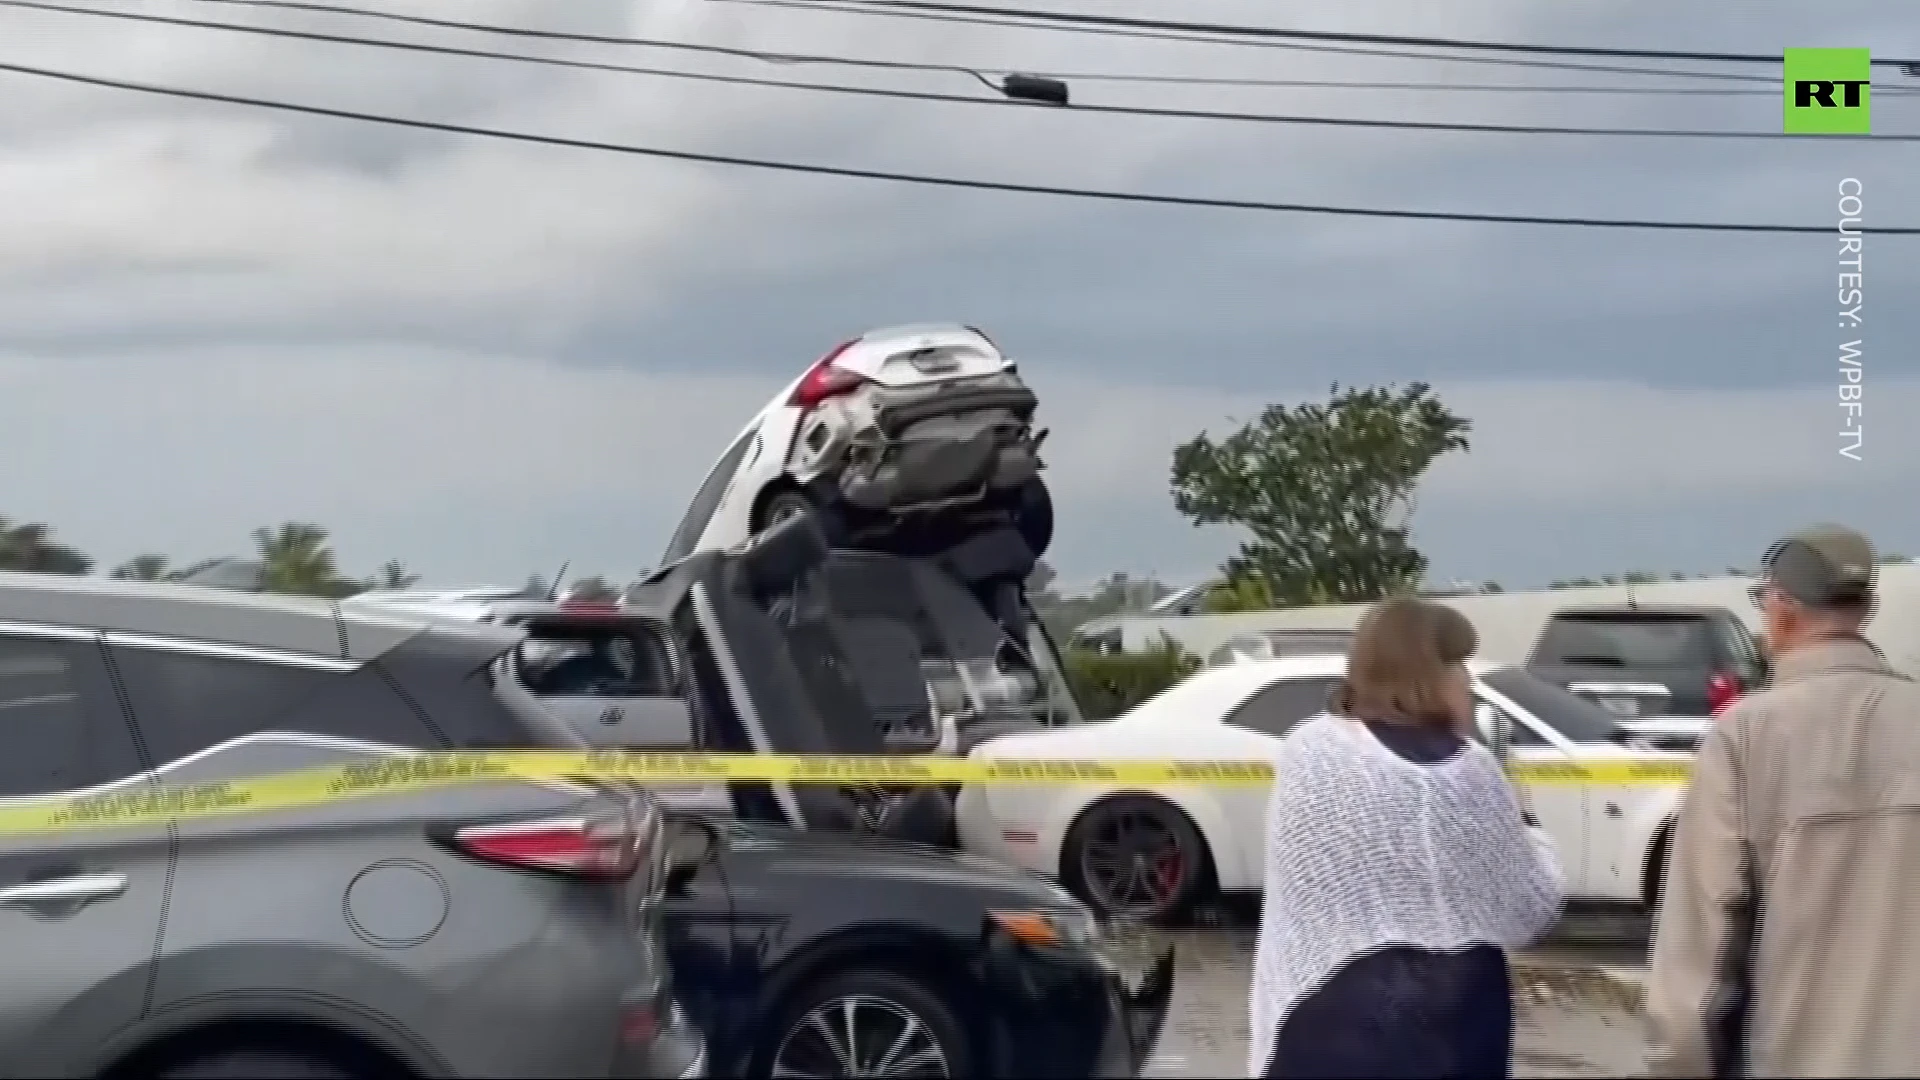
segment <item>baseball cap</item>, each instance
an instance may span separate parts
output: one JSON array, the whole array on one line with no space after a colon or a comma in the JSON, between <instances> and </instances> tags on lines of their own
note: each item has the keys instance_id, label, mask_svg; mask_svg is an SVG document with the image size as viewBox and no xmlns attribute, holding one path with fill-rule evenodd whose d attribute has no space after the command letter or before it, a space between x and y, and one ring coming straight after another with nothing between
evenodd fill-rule
<instances>
[{"instance_id":1,"label":"baseball cap","mask_svg":"<svg viewBox=\"0 0 1920 1080\"><path fill-rule=\"evenodd\" d=\"M1762 569L1769 581L1797 601L1814 605L1859 603L1871 598L1875 580L1876 558L1872 545L1864 535L1839 525L1824 524L1801 530L1775 543L1762 559Z\"/></svg>"}]
</instances>

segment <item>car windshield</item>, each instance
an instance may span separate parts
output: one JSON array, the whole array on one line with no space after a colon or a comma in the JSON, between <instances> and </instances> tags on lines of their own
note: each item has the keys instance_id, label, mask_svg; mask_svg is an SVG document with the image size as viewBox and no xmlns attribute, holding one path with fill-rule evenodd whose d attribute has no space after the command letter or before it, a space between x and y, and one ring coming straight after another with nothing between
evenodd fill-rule
<instances>
[{"instance_id":1,"label":"car windshield","mask_svg":"<svg viewBox=\"0 0 1920 1080\"><path fill-rule=\"evenodd\" d=\"M1538 678L1519 668L1505 667L1485 674L1480 681L1573 742L1598 742L1615 740L1622 730L1612 713L1559 687Z\"/></svg>"},{"instance_id":2,"label":"car windshield","mask_svg":"<svg viewBox=\"0 0 1920 1080\"><path fill-rule=\"evenodd\" d=\"M670 662L659 654L660 647L646 630L619 620L575 620L548 618L527 621L529 636L514 651L514 669L525 688L536 697L572 696L631 697L670 693Z\"/></svg>"},{"instance_id":3,"label":"car windshield","mask_svg":"<svg viewBox=\"0 0 1920 1080\"><path fill-rule=\"evenodd\" d=\"M1712 645L1708 620L1695 616L1585 614L1575 615L1562 614L1550 620L1538 649L1539 660L1549 663L1586 664L1631 668L1668 667L1707 667L1712 661Z\"/></svg>"}]
</instances>

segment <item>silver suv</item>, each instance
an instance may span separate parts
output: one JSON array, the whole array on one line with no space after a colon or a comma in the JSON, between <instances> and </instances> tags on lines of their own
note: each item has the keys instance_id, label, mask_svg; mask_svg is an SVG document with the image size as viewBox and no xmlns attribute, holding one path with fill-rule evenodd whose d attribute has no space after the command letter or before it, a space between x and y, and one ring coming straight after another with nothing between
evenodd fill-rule
<instances>
[{"instance_id":1,"label":"silver suv","mask_svg":"<svg viewBox=\"0 0 1920 1080\"><path fill-rule=\"evenodd\" d=\"M217 1076L698 1076L704 1071L704 1043L675 1005L659 927L664 861L657 808L640 793L550 783L448 787L275 812L35 834L0 832L0 951L10 976L0 980L0 1076L208 1077ZM137 795L163 783L191 783L381 758L394 754L395 731L418 735L411 745L466 748L542 745L538 714L516 712L492 693L488 667L522 640L508 628L341 610L338 605L188 587L0 573L0 809L79 795Z\"/></svg>"}]
</instances>

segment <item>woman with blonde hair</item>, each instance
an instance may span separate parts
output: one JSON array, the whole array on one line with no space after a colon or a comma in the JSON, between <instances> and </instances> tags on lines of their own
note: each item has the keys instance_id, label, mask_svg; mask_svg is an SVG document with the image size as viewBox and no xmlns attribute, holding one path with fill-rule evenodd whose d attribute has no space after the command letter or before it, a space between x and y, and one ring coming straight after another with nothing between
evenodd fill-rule
<instances>
[{"instance_id":1,"label":"woman with blonde hair","mask_svg":"<svg viewBox=\"0 0 1920 1080\"><path fill-rule=\"evenodd\" d=\"M1551 849L1529 822L1498 761L1476 738L1472 681L1464 663L1479 644L1473 626L1456 610L1417 598L1384 601L1364 617L1355 634L1346 675L1324 714L1297 726L1280 744L1268 820L1264 895L1250 999L1251 1077L1497 1078L1510 1076L1513 1010L1505 948L1529 944L1550 929L1562 908L1563 879Z\"/></svg>"}]
</instances>

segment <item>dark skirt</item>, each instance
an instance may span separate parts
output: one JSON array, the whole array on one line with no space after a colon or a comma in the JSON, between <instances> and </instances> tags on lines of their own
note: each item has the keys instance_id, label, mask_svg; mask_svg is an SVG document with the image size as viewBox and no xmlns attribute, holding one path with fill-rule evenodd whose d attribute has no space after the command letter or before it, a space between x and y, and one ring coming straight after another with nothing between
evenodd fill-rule
<instances>
[{"instance_id":1,"label":"dark skirt","mask_svg":"<svg viewBox=\"0 0 1920 1080\"><path fill-rule=\"evenodd\" d=\"M1350 961L1318 990L1298 1003L1283 1020L1266 1078L1324 1078L1328 1080L1506 1080L1510 1075L1514 1015L1507 958L1501 949L1483 945L1458 953L1438 953L1407 947L1393 947Z\"/></svg>"}]
</instances>

